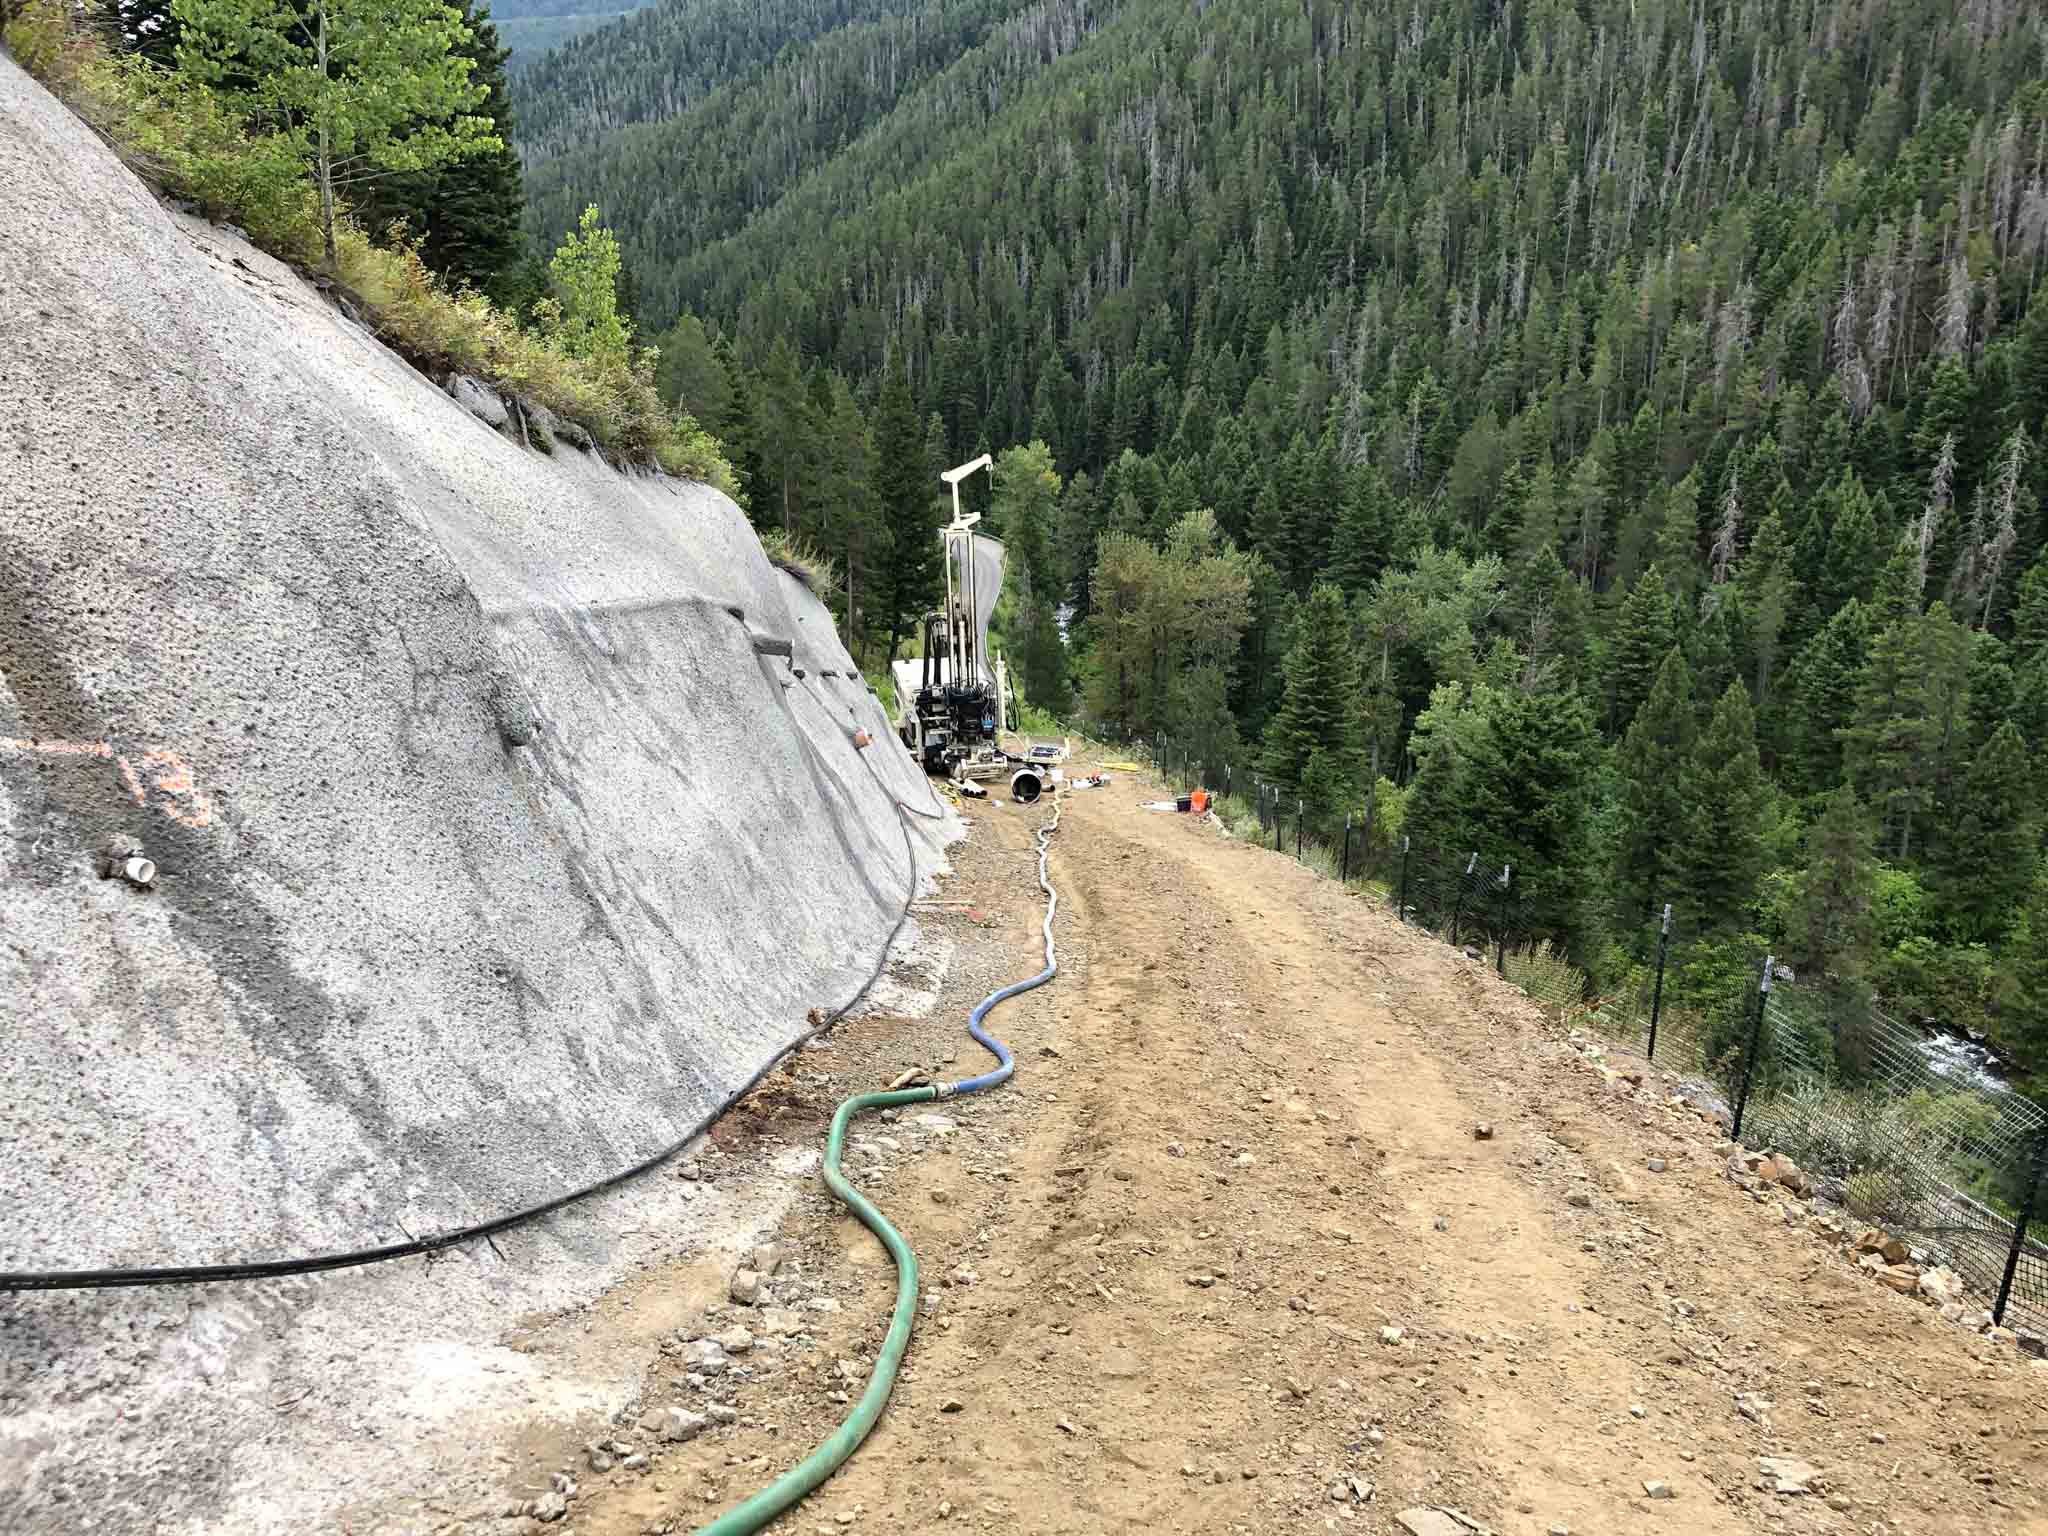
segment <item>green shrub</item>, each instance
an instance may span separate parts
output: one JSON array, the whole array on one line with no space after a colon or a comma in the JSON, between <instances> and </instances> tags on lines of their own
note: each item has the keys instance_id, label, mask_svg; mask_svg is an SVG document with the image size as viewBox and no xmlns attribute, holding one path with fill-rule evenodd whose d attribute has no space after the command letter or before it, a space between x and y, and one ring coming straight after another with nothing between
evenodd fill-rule
<instances>
[{"instance_id":1,"label":"green shrub","mask_svg":"<svg viewBox=\"0 0 2048 1536\"><path fill-rule=\"evenodd\" d=\"M1563 949L1545 940L1533 946L1510 952L1505 961L1505 977L1557 1016L1577 1007L1587 999L1587 977L1571 961Z\"/></svg>"},{"instance_id":2,"label":"green shrub","mask_svg":"<svg viewBox=\"0 0 2048 1536\"><path fill-rule=\"evenodd\" d=\"M1789 1155L1807 1174L1844 1180L1848 1209L1866 1221L1909 1230L1926 1225L1928 1204L1956 1173L1957 1138L1953 1126L1924 1106L1877 1091L1849 1089L1809 1075L1792 1078L1753 1109L1754 1137Z\"/></svg>"},{"instance_id":3,"label":"green shrub","mask_svg":"<svg viewBox=\"0 0 2048 1536\"><path fill-rule=\"evenodd\" d=\"M81 73L98 55L94 40L78 26L73 5L62 0L29 0L15 4L0 3L0 40L23 68L60 96L67 96Z\"/></svg>"},{"instance_id":4,"label":"green shrub","mask_svg":"<svg viewBox=\"0 0 2048 1536\"><path fill-rule=\"evenodd\" d=\"M1899 941L1877 957L1872 973L1873 984L1889 1005L1907 1014L1939 1018L1948 1025L1984 1033L1993 1023L1991 1002L1999 977L1991 952L1981 944L1944 944L1920 932Z\"/></svg>"},{"instance_id":5,"label":"green shrub","mask_svg":"<svg viewBox=\"0 0 2048 1536\"><path fill-rule=\"evenodd\" d=\"M1064 725L1050 712L1026 700L1020 700L1016 713L1014 729L1023 734L1044 737L1058 737L1066 734Z\"/></svg>"},{"instance_id":6,"label":"green shrub","mask_svg":"<svg viewBox=\"0 0 2048 1536\"><path fill-rule=\"evenodd\" d=\"M759 533L760 541L770 563L793 576L815 596L828 601L836 589L840 578L836 563L803 539L778 528L770 528Z\"/></svg>"},{"instance_id":7,"label":"green shrub","mask_svg":"<svg viewBox=\"0 0 2048 1536\"><path fill-rule=\"evenodd\" d=\"M56 0L31 0L5 23L4 40L19 62L108 139L131 167L151 185L196 204L210 219L238 224L259 247L288 262L312 268L323 254L317 195L297 146L232 113L206 87L139 57L110 55L82 11ZM736 496L738 481L718 444L693 418L664 406L654 385L655 351L613 348L585 357L572 356L567 331L561 345L521 328L516 318L472 290L451 291L429 270L400 230L386 247L346 220L337 231L335 277L363 300L379 336L425 372L463 371L583 426L600 445L622 461L655 464L671 475L705 482Z\"/></svg>"}]
</instances>

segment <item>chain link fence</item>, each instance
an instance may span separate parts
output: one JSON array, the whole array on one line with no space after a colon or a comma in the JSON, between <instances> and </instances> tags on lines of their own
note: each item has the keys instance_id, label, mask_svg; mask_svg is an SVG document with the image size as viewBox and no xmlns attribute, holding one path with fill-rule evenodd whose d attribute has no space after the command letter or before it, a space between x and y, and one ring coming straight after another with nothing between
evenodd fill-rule
<instances>
[{"instance_id":1,"label":"chain link fence","mask_svg":"<svg viewBox=\"0 0 2048 1536\"><path fill-rule=\"evenodd\" d=\"M1677 1076L1679 1094L1723 1123L1734 1138L1793 1158L1823 1199L1903 1243L1925 1266L1945 1266L1964 1282L1964 1313L1987 1311L2038 1350L2048 1326L2048 1109L2009 1088L1969 1044L1902 1021L1855 991L1802 983L1749 941L1704 933L1668 904L1647 912L1638 931L1619 935L1630 961L1611 985L1596 991L1563 942L1525 912L1517 872L1474 849L1431 849L1373 828L1368 815L1321 827L1300 798L1261 779L1249 753L1226 761L1163 738L1123 743L1180 793L1204 787L1225 827L1362 890L1408 923L1483 958L1571 1030Z\"/></svg>"}]
</instances>

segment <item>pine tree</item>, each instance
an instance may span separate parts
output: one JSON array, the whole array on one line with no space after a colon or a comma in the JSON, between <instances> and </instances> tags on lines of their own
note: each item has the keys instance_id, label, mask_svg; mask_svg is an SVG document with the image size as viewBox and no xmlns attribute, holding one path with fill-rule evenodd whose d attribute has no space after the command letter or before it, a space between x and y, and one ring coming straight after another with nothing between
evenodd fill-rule
<instances>
[{"instance_id":1,"label":"pine tree","mask_svg":"<svg viewBox=\"0 0 2048 1536\"><path fill-rule=\"evenodd\" d=\"M1971 383L1967 367L1958 356L1941 358L1928 373L1926 388L1915 397L1916 420L1911 434L1908 483L1900 488L1909 505L1920 505L1937 478L1936 470L1952 437L1955 444L1965 444L1971 436L1970 409ZM1962 536L1957 517L1949 515L1934 528L1927 569L1937 583L1953 568ZM1959 483L1948 488L1956 502L1966 504L1966 486Z\"/></svg>"},{"instance_id":2,"label":"pine tree","mask_svg":"<svg viewBox=\"0 0 2048 1536\"><path fill-rule=\"evenodd\" d=\"M1544 546L1516 570L1505 607L1506 629L1521 652L1522 668L1517 683L1526 693L1579 686L1585 673L1588 626L1586 593L1566 572L1554 550Z\"/></svg>"},{"instance_id":3,"label":"pine tree","mask_svg":"<svg viewBox=\"0 0 2048 1536\"><path fill-rule=\"evenodd\" d=\"M1298 590L1305 591L1321 576L1328 558L1331 532L1336 520L1334 467L1304 431L1295 432L1276 473L1276 504L1281 516L1280 551L1287 572Z\"/></svg>"},{"instance_id":4,"label":"pine tree","mask_svg":"<svg viewBox=\"0 0 2048 1536\"><path fill-rule=\"evenodd\" d=\"M778 336L754 381L755 437L761 465L761 479L753 488L753 508L758 524L795 532L804 519L807 484L813 474L813 448L817 434L810 402L795 351L786 338Z\"/></svg>"},{"instance_id":5,"label":"pine tree","mask_svg":"<svg viewBox=\"0 0 2048 1536\"><path fill-rule=\"evenodd\" d=\"M1675 602L1682 612L1691 613L1703 576L1699 553L1699 530L1700 484L1697 470L1690 470L1667 490L1650 557L1662 569Z\"/></svg>"},{"instance_id":6,"label":"pine tree","mask_svg":"<svg viewBox=\"0 0 2048 1536\"><path fill-rule=\"evenodd\" d=\"M1683 820L1675 835L1676 889L1684 908L1704 930L1740 927L1766 865L1760 824L1769 796L1758 753L1754 717L1747 690L1738 683L1726 688L1680 774L1679 797L1683 804Z\"/></svg>"},{"instance_id":7,"label":"pine tree","mask_svg":"<svg viewBox=\"0 0 2048 1536\"><path fill-rule=\"evenodd\" d=\"M1781 766L1794 789L1812 795L1833 789L1841 779L1842 745L1839 733L1853 722L1859 676L1866 661L1869 642L1868 614L1863 605L1852 599L1834 615L1794 661L1790 673L1789 724Z\"/></svg>"},{"instance_id":8,"label":"pine tree","mask_svg":"<svg viewBox=\"0 0 2048 1536\"><path fill-rule=\"evenodd\" d=\"M938 600L941 592L942 552L934 491L937 482L929 470L926 442L910 393L902 349L895 350L874 417L874 495L884 536L875 582L878 616L889 626L885 662L893 661L899 641Z\"/></svg>"},{"instance_id":9,"label":"pine tree","mask_svg":"<svg viewBox=\"0 0 2048 1536\"><path fill-rule=\"evenodd\" d=\"M2017 727L2010 720L2001 723L1976 755L1962 779L1956 803L1954 823L1935 862L1934 892L1940 897L1942 918L1952 934L1962 941L1996 941L2016 920L2034 877L2040 841L2040 797L2029 753Z\"/></svg>"},{"instance_id":10,"label":"pine tree","mask_svg":"<svg viewBox=\"0 0 2048 1536\"><path fill-rule=\"evenodd\" d=\"M314 170L326 267L336 266L336 227L343 198L379 175L426 170L459 159L506 150L483 113L489 92L473 75L477 61L464 51L473 41L460 13L440 0L197 0L174 0L179 72L211 88L224 103L250 118L285 121Z\"/></svg>"},{"instance_id":11,"label":"pine tree","mask_svg":"<svg viewBox=\"0 0 2048 1536\"><path fill-rule=\"evenodd\" d=\"M1780 515L1774 510L1765 515L1741 563L1739 579L1748 631L1745 646L1751 661L1749 680L1754 697L1767 699L1785 634L1801 594L1794 572L1794 551L1785 539Z\"/></svg>"},{"instance_id":12,"label":"pine tree","mask_svg":"<svg viewBox=\"0 0 2048 1536\"><path fill-rule=\"evenodd\" d=\"M1342 504L1332 542L1329 578L1349 594L1366 592L1387 564L1391 539L1390 514L1391 492L1378 469L1368 468L1352 472L1347 478Z\"/></svg>"},{"instance_id":13,"label":"pine tree","mask_svg":"<svg viewBox=\"0 0 2048 1536\"><path fill-rule=\"evenodd\" d=\"M1850 600L1869 598L1879 546L1871 501L1852 471L1845 468L1829 496L1834 509L1824 558L1815 587L1819 619L1824 622Z\"/></svg>"},{"instance_id":14,"label":"pine tree","mask_svg":"<svg viewBox=\"0 0 2048 1536\"><path fill-rule=\"evenodd\" d=\"M1073 604L1073 624L1080 625L1092 611L1089 583L1096 557L1096 542L1104 527L1097 490L1085 469L1068 480L1061 501L1057 525L1056 548L1061 600Z\"/></svg>"},{"instance_id":15,"label":"pine tree","mask_svg":"<svg viewBox=\"0 0 2048 1536\"><path fill-rule=\"evenodd\" d=\"M1803 974L1850 978L1860 975L1868 965L1876 890L1873 820L1852 787L1845 785L1832 792L1807 836L1806 861L1789 916L1787 939L1796 968Z\"/></svg>"},{"instance_id":16,"label":"pine tree","mask_svg":"<svg viewBox=\"0 0 2048 1536\"><path fill-rule=\"evenodd\" d=\"M1658 670L1675 642L1674 617L1660 567L1653 563L1630 591L1618 614L1612 639L1607 674L1610 734L1623 734L1652 687Z\"/></svg>"},{"instance_id":17,"label":"pine tree","mask_svg":"<svg viewBox=\"0 0 2048 1536\"><path fill-rule=\"evenodd\" d=\"M658 340L659 358L656 371L656 385L665 403L688 413L701 424L714 431L727 414L732 388L725 368L703 324L693 315L685 313Z\"/></svg>"},{"instance_id":18,"label":"pine tree","mask_svg":"<svg viewBox=\"0 0 2048 1536\"><path fill-rule=\"evenodd\" d=\"M1053 534L1059 511L1061 484L1048 445L1038 440L1024 446L1008 449L995 459L989 520L994 534L1003 540L1007 556L1005 590L999 607L1005 638L1014 655L1018 679L1027 700L1041 708L1061 714L1068 705L1067 657L1054 615L1056 585Z\"/></svg>"},{"instance_id":19,"label":"pine tree","mask_svg":"<svg viewBox=\"0 0 2048 1536\"><path fill-rule=\"evenodd\" d=\"M1680 649L1674 647L1665 657L1649 695L1626 732L1615 761L1619 788L1613 882L1619 926L1623 938L1638 933L1644 920L1662 901L1674 899L1672 872L1676 863L1676 841L1687 833L1682 779L1696 736L1692 674Z\"/></svg>"},{"instance_id":20,"label":"pine tree","mask_svg":"<svg viewBox=\"0 0 2048 1536\"><path fill-rule=\"evenodd\" d=\"M1294 641L1284 663L1285 689L1280 706L1263 734L1260 772L1286 796L1301 796L1311 753L1323 753L1326 784L1339 784L1354 790L1363 784L1366 763L1360 728L1361 683L1356 652L1341 590L1323 582L1312 589L1296 621ZM1333 806L1314 808L1325 817Z\"/></svg>"},{"instance_id":21,"label":"pine tree","mask_svg":"<svg viewBox=\"0 0 2048 1536\"><path fill-rule=\"evenodd\" d=\"M1839 734L1844 745L1844 764L1852 783L1877 809L1895 857L1903 861L1917 853L1916 831L1923 835L1950 771L1968 666L1968 634L1950 618L1945 606L1938 603L1925 614L1909 614L1875 634L1857 687L1855 720Z\"/></svg>"},{"instance_id":22,"label":"pine tree","mask_svg":"<svg viewBox=\"0 0 2048 1536\"><path fill-rule=\"evenodd\" d=\"M1981 750L2002 723L2014 718L2018 708L2018 691L2006 643L1993 634L1978 632L1972 636L1966 695L1966 715L1965 748L1972 755Z\"/></svg>"},{"instance_id":23,"label":"pine tree","mask_svg":"<svg viewBox=\"0 0 2048 1536\"><path fill-rule=\"evenodd\" d=\"M2012 617L2013 662L2017 667L2025 667L2038 660L2048 659L2048 553L2044 553L2029 569L2020 581Z\"/></svg>"},{"instance_id":24,"label":"pine tree","mask_svg":"<svg viewBox=\"0 0 2048 1536\"><path fill-rule=\"evenodd\" d=\"M1484 863L1510 866L1518 921L1533 932L1557 936L1582 955L1588 939L1584 908L1588 888L1587 801L1599 741L1585 703L1572 693L1526 694L1510 691L1493 696L1471 758L1458 767L1459 800L1478 837Z\"/></svg>"},{"instance_id":25,"label":"pine tree","mask_svg":"<svg viewBox=\"0 0 2048 1536\"><path fill-rule=\"evenodd\" d=\"M520 162L514 147L514 115L504 67L510 52L501 46L488 6L471 0L452 0L470 34L454 51L473 63L470 82L487 93L475 114L488 120L499 147L420 171L379 177L365 182L350 199L357 222L379 237L395 221L404 221L427 266L456 287L470 287L501 302L510 296L508 284L528 247L522 228L524 197Z\"/></svg>"},{"instance_id":26,"label":"pine tree","mask_svg":"<svg viewBox=\"0 0 2048 1536\"><path fill-rule=\"evenodd\" d=\"M713 347L725 379L725 397L722 411L705 424L717 435L733 468L741 489L739 500L758 524L760 514L755 505L756 491L763 477L751 385L746 370L737 357L729 340L722 337Z\"/></svg>"}]
</instances>

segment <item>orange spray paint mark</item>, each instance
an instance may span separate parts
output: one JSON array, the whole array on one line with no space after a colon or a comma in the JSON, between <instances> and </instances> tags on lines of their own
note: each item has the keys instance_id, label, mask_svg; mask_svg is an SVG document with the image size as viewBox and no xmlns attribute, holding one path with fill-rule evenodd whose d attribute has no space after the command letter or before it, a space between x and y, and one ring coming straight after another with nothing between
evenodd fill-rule
<instances>
[{"instance_id":1,"label":"orange spray paint mark","mask_svg":"<svg viewBox=\"0 0 2048 1536\"><path fill-rule=\"evenodd\" d=\"M141 769L150 776L151 786L167 802L157 808L170 818L188 828L203 829L212 823L214 811L210 798L197 787L191 768L177 752L163 748L154 748L140 755ZM124 755L117 758L110 743L0 737L0 751L57 758L95 758L117 762L127 791L139 806L148 806L148 792L134 764Z\"/></svg>"},{"instance_id":2,"label":"orange spray paint mark","mask_svg":"<svg viewBox=\"0 0 2048 1536\"><path fill-rule=\"evenodd\" d=\"M155 789L175 804L159 808L176 822L194 829L200 829L212 824L213 809L209 798L197 788L190 768L177 753L166 749L153 749L142 756L142 767L153 772Z\"/></svg>"},{"instance_id":3,"label":"orange spray paint mark","mask_svg":"<svg viewBox=\"0 0 2048 1536\"><path fill-rule=\"evenodd\" d=\"M110 758L114 755L109 742L84 742L0 737L0 750L51 756L83 756Z\"/></svg>"}]
</instances>

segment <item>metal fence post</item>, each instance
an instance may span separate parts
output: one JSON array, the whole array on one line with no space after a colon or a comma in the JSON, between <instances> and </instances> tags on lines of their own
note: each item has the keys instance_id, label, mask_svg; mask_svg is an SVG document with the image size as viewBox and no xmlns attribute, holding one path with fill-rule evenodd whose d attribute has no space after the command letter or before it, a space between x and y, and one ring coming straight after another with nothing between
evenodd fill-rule
<instances>
[{"instance_id":1,"label":"metal fence post","mask_svg":"<svg viewBox=\"0 0 2048 1536\"><path fill-rule=\"evenodd\" d=\"M1305 801L1298 799L1297 804L1297 860L1302 859L1303 832L1305 817Z\"/></svg>"},{"instance_id":2,"label":"metal fence post","mask_svg":"<svg viewBox=\"0 0 2048 1536\"><path fill-rule=\"evenodd\" d=\"M1498 922L1496 926L1496 963L1497 975L1505 977L1505 943L1507 932L1511 870L1511 864L1505 862L1498 882L1500 891Z\"/></svg>"},{"instance_id":3,"label":"metal fence post","mask_svg":"<svg viewBox=\"0 0 2048 1536\"><path fill-rule=\"evenodd\" d=\"M1282 843L1281 838L1282 832L1281 815L1278 808L1279 803L1277 788L1274 793L1273 814L1273 825L1275 837L1274 851L1282 851Z\"/></svg>"},{"instance_id":4,"label":"metal fence post","mask_svg":"<svg viewBox=\"0 0 2048 1536\"><path fill-rule=\"evenodd\" d=\"M1470 856L1467 867L1461 880L1455 905L1450 941L1454 947L1459 944L1463 909L1465 903L1467 888L1476 865L1478 855L1475 850Z\"/></svg>"},{"instance_id":5,"label":"metal fence post","mask_svg":"<svg viewBox=\"0 0 2048 1536\"><path fill-rule=\"evenodd\" d=\"M1406 896L1410 847L1410 836L1403 834L1401 846L1401 858L1396 907L1397 919L1405 922Z\"/></svg>"},{"instance_id":6,"label":"metal fence post","mask_svg":"<svg viewBox=\"0 0 2048 1536\"><path fill-rule=\"evenodd\" d=\"M1751 1088L1771 986L1774 957L1767 954L1757 999L1755 1016L1751 1031L1745 1063L1731 1130L1731 1140L1739 1141L1742 1124Z\"/></svg>"},{"instance_id":7,"label":"metal fence post","mask_svg":"<svg viewBox=\"0 0 2048 1536\"><path fill-rule=\"evenodd\" d=\"M1661 1003L1671 922L1672 908L1670 903L1666 903L1663 908L1652 1005L1646 1054L1647 1059L1654 1062L1654 1054L1661 1011Z\"/></svg>"},{"instance_id":8,"label":"metal fence post","mask_svg":"<svg viewBox=\"0 0 2048 1536\"><path fill-rule=\"evenodd\" d=\"M2032 1148L2026 1193L2014 1225L2014 1234L1992 1313L1994 1324L2002 1326L2020 1259L2025 1247L2044 1175L2044 1169L2048 1169L2048 1127L2043 1127L2036 1134Z\"/></svg>"},{"instance_id":9,"label":"metal fence post","mask_svg":"<svg viewBox=\"0 0 2048 1536\"><path fill-rule=\"evenodd\" d=\"M1340 885L1348 884L1349 851L1351 838L1352 824L1352 813L1346 813L1340 862Z\"/></svg>"}]
</instances>

